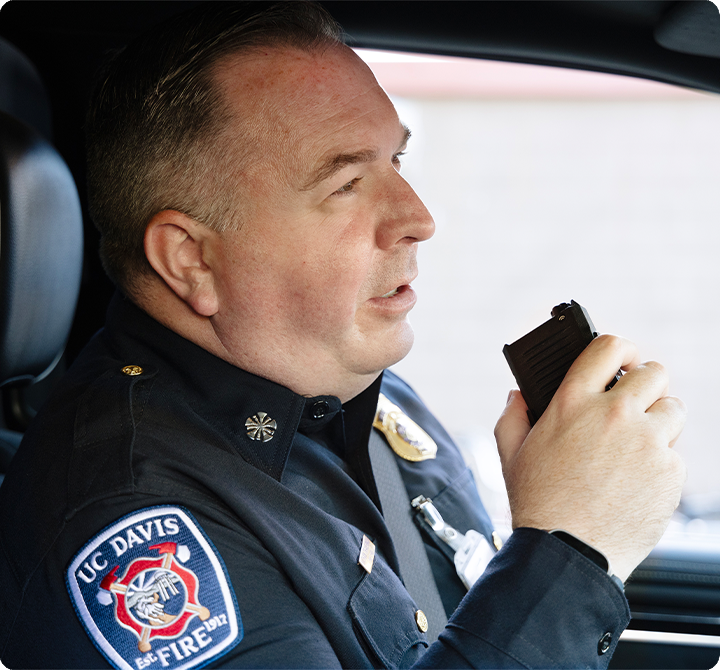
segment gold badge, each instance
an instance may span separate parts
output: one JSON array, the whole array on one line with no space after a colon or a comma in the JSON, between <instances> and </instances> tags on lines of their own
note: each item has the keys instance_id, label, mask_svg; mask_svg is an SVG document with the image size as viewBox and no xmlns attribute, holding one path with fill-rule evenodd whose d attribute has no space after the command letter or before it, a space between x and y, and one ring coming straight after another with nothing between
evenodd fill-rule
<instances>
[{"instance_id":1,"label":"gold badge","mask_svg":"<svg viewBox=\"0 0 720 670\"><path fill-rule=\"evenodd\" d=\"M404 414L400 408L387 399L384 395L380 393L378 401L377 410L373 426L381 431L385 436L390 446L397 455L409 461L421 461L436 458L437 446L433 439L419 426L411 419Z\"/></svg>"}]
</instances>

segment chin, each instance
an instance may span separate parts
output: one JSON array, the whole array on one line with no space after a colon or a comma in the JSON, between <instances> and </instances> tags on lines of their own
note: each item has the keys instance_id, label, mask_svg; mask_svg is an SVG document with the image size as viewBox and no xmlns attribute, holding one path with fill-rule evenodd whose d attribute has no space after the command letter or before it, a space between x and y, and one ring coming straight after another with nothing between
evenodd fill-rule
<instances>
[{"instance_id":1,"label":"chin","mask_svg":"<svg viewBox=\"0 0 720 670\"><path fill-rule=\"evenodd\" d=\"M404 359L412 348L414 341L414 333L409 323L405 321L400 328L367 346L362 350L362 364L357 367L362 367L362 374L372 374L380 372Z\"/></svg>"}]
</instances>

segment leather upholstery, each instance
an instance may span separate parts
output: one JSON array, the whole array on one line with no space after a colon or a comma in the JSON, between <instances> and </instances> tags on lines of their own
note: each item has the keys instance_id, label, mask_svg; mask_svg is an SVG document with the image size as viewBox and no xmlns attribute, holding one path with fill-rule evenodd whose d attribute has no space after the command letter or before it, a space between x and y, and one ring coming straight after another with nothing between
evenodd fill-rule
<instances>
[{"instance_id":1,"label":"leather upholstery","mask_svg":"<svg viewBox=\"0 0 720 670\"><path fill-rule=\"evenodd\" d=\"M11 43L0 37L0 110L26 123L38 131L46 139L52 142L52 130L51 113L48 98L41 78L31 61Z\"/></svg>"},{"instance_id":2,"label":"leather upholstery","mask_svg":"<svg viewBox=\"0 0 720 670\"><path fill-rule=\"evenodd\" d=\"M35 130L0 111L0 386L11 382L34 381L50 370L63 351L72 322L81 279L83 232L79 199L73 178L61 157Z\"/></svg>"}]
</instances>

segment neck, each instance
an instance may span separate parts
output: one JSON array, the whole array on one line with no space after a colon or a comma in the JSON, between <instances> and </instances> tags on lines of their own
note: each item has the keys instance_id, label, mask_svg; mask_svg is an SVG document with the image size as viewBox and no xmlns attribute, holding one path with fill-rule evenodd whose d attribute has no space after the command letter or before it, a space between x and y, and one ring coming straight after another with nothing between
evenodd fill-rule
<instances>
[{"instance_id":1,"label":"neck","mask_svg":"<svg viewBox=\"0 0 720 670\"><path fill-rule=\"evenodd\" d=\"M142 290L130 297L134 303L162 325L221 359L241 369L279 384L302 396L311 397L322 395L334 395L344 403L357 396L373 384L381 374L381 370L362 375L319 369L316 360L306 360L291 346L272 351L232 350L226 347L213 324L213 318L200 315L181 299L161 280L150 277Z\"/></svg>"}]
</instances>

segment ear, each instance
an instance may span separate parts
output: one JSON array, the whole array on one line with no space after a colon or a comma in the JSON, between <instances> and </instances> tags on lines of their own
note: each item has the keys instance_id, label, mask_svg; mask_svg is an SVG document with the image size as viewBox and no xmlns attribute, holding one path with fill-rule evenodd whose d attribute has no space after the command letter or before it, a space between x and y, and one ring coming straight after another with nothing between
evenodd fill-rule
<instances>
[{"instance_id":1,"label":"ear","mask_svg":"<svg viewBox=\"0 0 720 670\"><path fill-rule=\"evenodd\" d=\"M144 239L145 254L152 267L174 293L199 315L209 317L218 312L218 302L214 287L213 273L206 260L210 238L217 234L186 215L174 210L163 210L153 216L146 228Z\"/></svg>"}]
</instances>

